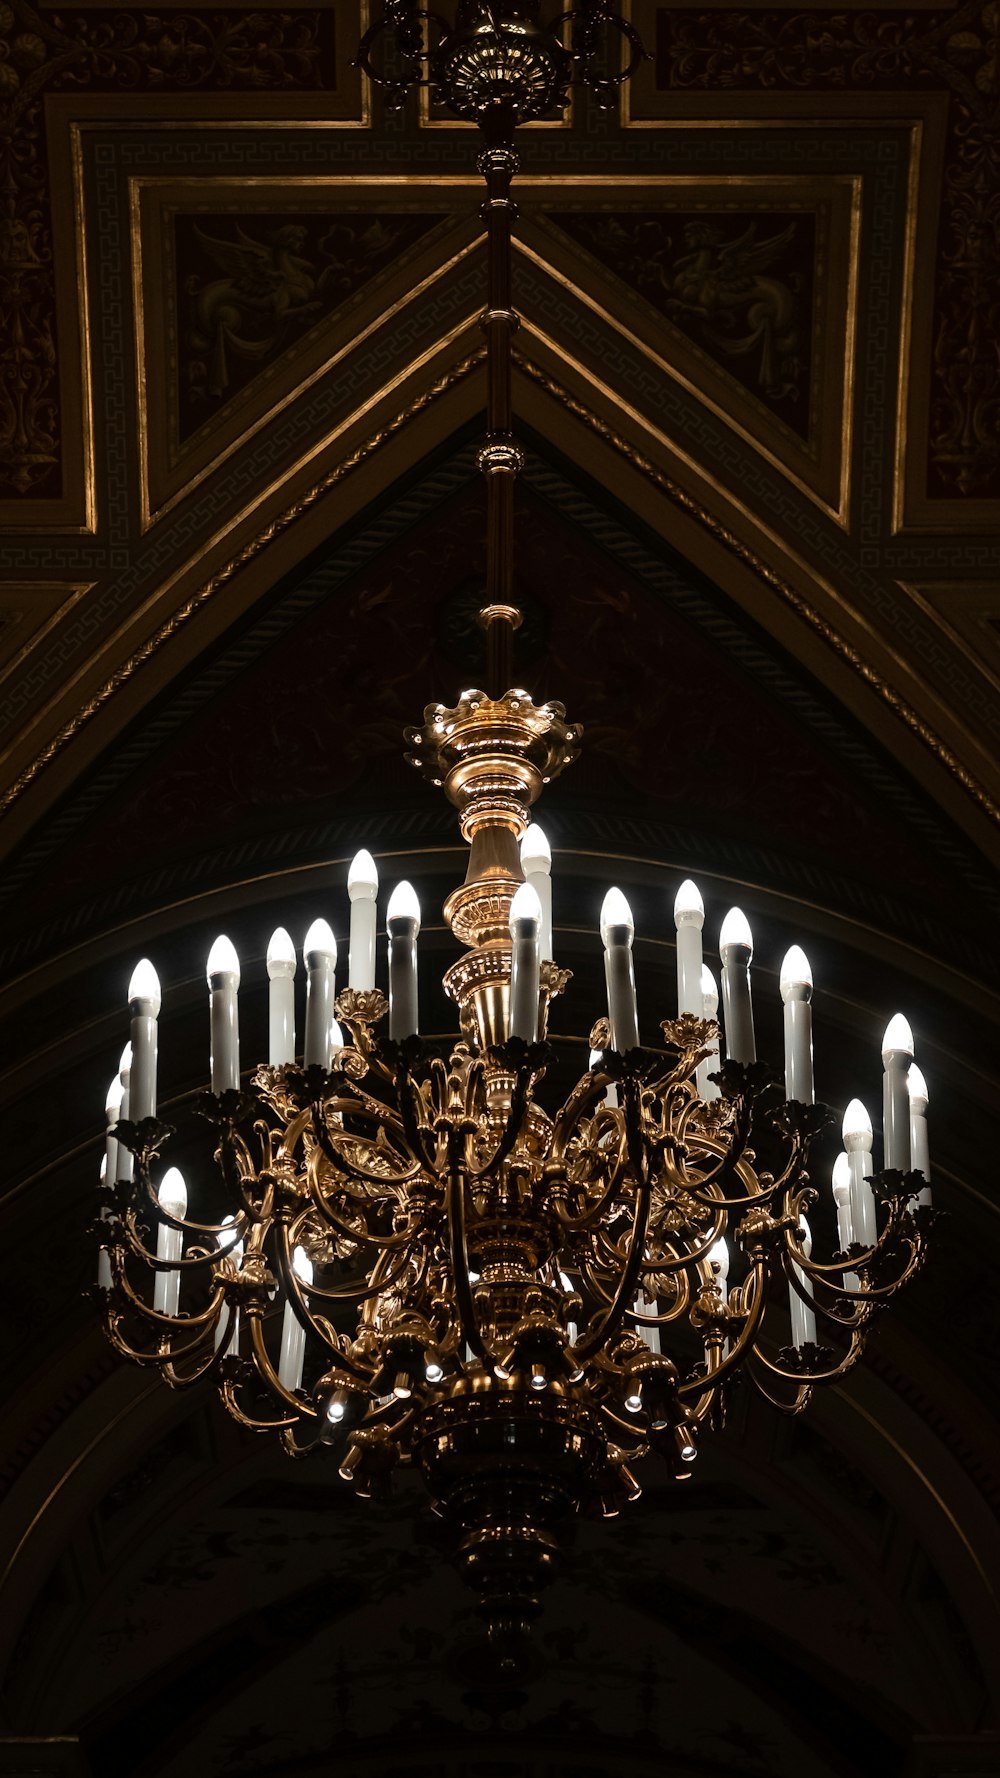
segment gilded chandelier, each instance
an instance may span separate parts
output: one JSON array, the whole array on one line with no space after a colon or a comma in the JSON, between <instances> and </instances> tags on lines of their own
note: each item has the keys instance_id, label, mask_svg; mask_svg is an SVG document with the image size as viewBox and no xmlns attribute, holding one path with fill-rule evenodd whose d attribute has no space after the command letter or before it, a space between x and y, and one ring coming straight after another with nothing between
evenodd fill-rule
<instances>
[{"instance_id":1,"label":"gilded chandelier","mask_svg":"<svg viewBox=\"0 0 1000 1778\"><path fill-rule=\"evenodd\" d=\"M240 1424L277 1433L290 1455L326 1450L359 1495L380 1495L401 1463L418 1469L495 1638L504 1643L530 1619L576 1513L614 1514L639 1493L638 1466L652 1452L688 1476L701 1429L723 1424L731 1379L740 1374L783 1410L799 1412L816 1384L842 1377L857 1360L880 1309L921 1264L930 1220L925 1095L906 1022L896 1015L885 1034L885 1169L873 1175L871 1122L858 1100L849 1107L833 1187L839 1243L824 1263L813 1258L806 1214L820 1195L807 1170L810 1142L831 1115L813 1102L810 970L795 946L782 967L786 1070L782 1087L755 1055L747 922L733 909L722 926L724 1061L720 1066L715 986L702 961L703 904L690 882L677 895L678 1008L651 1047L640 1042L629 908L611 889L602 913L608 1008L591 1033L591 1064L560 1106L546 1100L548 1006L569 980L552 956L547 847L529 817L542 788L575 758L581 738L561 707L512 686L512 491L522 455L510 432L512 128L536 101L508 41L520 31L536 64L552 61L557 103L573 61L563 46L565 19L608 25L608 7L583 7L543 33L534 5L464 3L452 38L440 31L435 79L443 92L449 66L479 69L487 192L489 416L480 462L488 485L487 690L465 690L454 707L432 706L407 737L410 759L454 804L469 851L467 877L446 902L445 919L462 950L444 976L461 1035L445 1052L417 1036L418 902L406 883L388 901L387 999L375 985L377 870L365 852L352 865L349 986L335 996L336 941L323 919L305 937L305 1030L300 1052L294 1032L295 947L282 929L269 945L269 1063L244 1073L238 1043L239 960L225 938L209 954L212 1090L197 1107L214 1128L214 1170L188 1188L163 1156L170 1131L155 1118L159 981L144 959L130 986L131 1044L109 1096L98 1296L115 1349L180 1387L210 1379ZM417 30L415 9L389 3L388 23Z\"/></svg>"}]
</instances>

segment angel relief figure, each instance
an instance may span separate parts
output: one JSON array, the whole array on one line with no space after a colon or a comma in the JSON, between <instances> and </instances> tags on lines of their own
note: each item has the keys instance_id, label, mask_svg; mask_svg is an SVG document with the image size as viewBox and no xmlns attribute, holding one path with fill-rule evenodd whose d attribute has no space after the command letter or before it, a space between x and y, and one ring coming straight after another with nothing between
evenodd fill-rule
<instances>
[{"instance_id":1,"label":"angel relief figure","mask_svg":"<svg viewBox=\"0 0 1000 1778\"><path fill-rule=\"evenodd\" d=\"M797 396L801 371L798 292L802 281L796 273L773 275L774 264L793 243L797 226L794 219L783 229L758 241L756 222L751 222L736 239L726 242L721 227L703 220L689 221L683 230L687 252L674 259L667 273L668 294L663 306L675 318L700 319L703 336L716 348L735 358L756 355L756 381L763 394L771 400Z\"/></svg>"},{"instance_id":2,"label":"angel relief figure","mask_svg":"<svg viewBox=\"0 0 1000 1778\"><path fill-rule=\"evenodd\" d=\"M234 380L234 358L246 366L257 366L281 346L289 330L311 324L324 305L317 298L317 267L302 254L308 234L303 225L288 222L274 228L261 240L255 239L237 221L232 241L211 237L195 223L192 231L200 251L223 275L206 280L198 273L190 273L184 287L193 305L186 341L189 353L188 378L192 396L226 396Z\"/></svg>"}]
</instances>

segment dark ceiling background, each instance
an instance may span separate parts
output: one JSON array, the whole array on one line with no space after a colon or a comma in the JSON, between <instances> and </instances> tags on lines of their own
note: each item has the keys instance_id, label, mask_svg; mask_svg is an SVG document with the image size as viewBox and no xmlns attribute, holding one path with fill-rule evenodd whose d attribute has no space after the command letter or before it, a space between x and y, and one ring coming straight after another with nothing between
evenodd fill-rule
<instances>
[{"instance_id":1,"label":"dark ceiling background","mask_svg":"<svg viewBox=\"0 0 1000 1778\"><path fill-rule=\"evenodd\" d=\"M790 1422L743 1396L685 1483L649 1464L642 1497L614 1522L584 1525L517 1682L501 1679L413 1483L382 1508L357 1500L322 1459L296 1465L230 1423L204 1391L181 1397L111 1358L88 1296L105 1090L124 1041L126 984L137 956L151 955L164 982L162 1106L184 1127L207 1066L204 957L220 929L239 946L245 1063L264 1044L267 937L324 913L346 943L348 861L360 844L421 893L422 1023L451 1029L437 978L454 951L438 909L465 865L450 812L403 761L402 728L477 679L484 506L473 461L480 430L482 273L470 134L418 109L387 115L348 68L360 19L355 0L285 12L32 8L0 7L3 192L0 438L7 524L0 596L0 1012L4 1378L0 1476L0 1771L138 1778L440 1774L447 1778L603 1778L635 1764L683 1778L949 1778L1000 1773L1000 1566L996 1255L1000 654L995 333L998 165L996 21L990 8L631 9L656 55L611 118L578 97L564 120L523 134L516 406L530 459L517 496L519 677L585 725L585 752L538 811L553 841L557 957L574 975L554 1014L554 1088L572 1076L604 999L596 918L605 887L620 882L636 910L640 1021L651 1029L674 1008L673 893L689 872L705 893L707 954L733 900L751 917L760 1047L779 1054L778 966L790 941L803 943L814 968L818 1091L839 1111L856 1092L880 1115L880 1039L890 1012L907 1011L929 1083L937 1226L932 1260L849 1381ZM832 1143L817 1151L817 1237L829 1226ZM273 302L249 303L250 272L270 280Z\"/></svg>"}]
</instances>

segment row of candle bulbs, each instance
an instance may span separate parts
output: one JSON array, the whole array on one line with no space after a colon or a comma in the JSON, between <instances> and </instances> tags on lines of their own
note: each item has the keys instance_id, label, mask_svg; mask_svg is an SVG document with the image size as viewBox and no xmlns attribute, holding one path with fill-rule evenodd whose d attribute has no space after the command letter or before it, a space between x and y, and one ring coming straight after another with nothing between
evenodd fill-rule
<instances>
[{"instance_id":1,"label":"row of candle bulbs","mask_svg":"<svg viewBox=\"0 0 1000 1778\"><path fill-rule=\"evenodd\" d=\"M532 823L520 844L524 879L509 909L512 952L509 1033L532 1043L538 1032L540 962L552 957L551 852L543 831ZM113 1137L117 1119L155 1116L159 983L153 964L143 958L129 982L131 1037L106 1100L106 1148L101 1177L130 1179L132 1157ZM895 1014L884 1036L884 1163L887 1168L920 1169L925 1181L917 1202L930 1203L926 1083L913 1061L913 1039L904 1016ZM861 1100L853 1099L843 1120L844 1149L834 1166L832 1183L841 1251L858 1241L867 1249L876 1239L871 1120ZM616 887L605 896L601 916L612 1048L622 1051L639 1046L638 1014L632 954L634 925L627 900ZM395 886L387 908L390 1038L399 1040L417 1032L417 940L420 924L420 904L410 883ZM757 1059L749 972L754 943L743 911L733 907L721 927L723 1025L728 1058L745 1064ZM333 1049L344 1044L334 1013L337 944L328 922L316 919L302 945L308 974L303 1064L329 1067ZM802 949L792 946L779 973L784 1008L785 1096L807 1104L814 1101L811 1007L812 975ZM228 937L219 936L209 954L212 1091L218 1093L240 1086L238 1015L239 959ZM704 904L695 883L685 880L674 899L679 1013L714 1020L720 1000L714 979L703 959ZM349 868L350 929L348 987L362 991L375 988L378 873L373 857L362 849ZM294 1001L295 949L288 932L279 927L268 944L269 1062L275 1066L295 1061ZM279 1374L286 1387L302 1366L302 1326L287 1308ZM187 1194L179 1169L169 1168L157 1192L164 1213L179 1220L186 1214ZM796 1290L789 1288L793 1345L815 1342L815 1318ZM154 1308L176 1314L180 1273L156 1273ZM697 1092L705 1100L717 1096L718 1050L714 1049L697 1070ZM183 1231L160 1224L157 1257L168 1262L182 1257ZM710 1256L724 1298L729 1252L723 1239ZM296 1269L304 1284L312 1281L309 1256L296 1249ZM810 1256L811 1237L804 1217L799 1232L805 1258ZM107 1256L102 1252L99 1283L111 1284ZM238 1335L223 1326L219 1335L230 1348ZM238 1257L238 1242L221 1243Z\"/></svg>"}]
</instances>

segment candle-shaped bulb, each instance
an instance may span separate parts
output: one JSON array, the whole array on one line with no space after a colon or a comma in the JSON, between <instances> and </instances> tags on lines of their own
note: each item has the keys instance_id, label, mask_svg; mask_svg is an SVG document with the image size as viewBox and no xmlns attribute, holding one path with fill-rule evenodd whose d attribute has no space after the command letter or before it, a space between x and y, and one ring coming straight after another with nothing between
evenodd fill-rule
<instances>
[{"instance_id":1,"label":"candle-shaped bulb","mask_svg":"<svg viewBox=\"0 0 1000 1778\"><path fill-rule=\"evenodd\" d=\"M687 924L699 928L703 927L705 910L702 897L695 883L687 878L679 887L674 901L674 918L677 929Z\"/></svg>"},{"instance_id":2,"label":"candle-shaped bulb","mask_svg":"<svg viewBox=\"0 0 1000 1778\"><path fill-rule=\"evenodd\" d=\"M911 1028L904 1015L897 1013L889 1020L883 1039L882 1050L883 1061L888 1062L892 1057L903 1056L912 1058L914 1051L914 1043Z\"/></svg>"},{"instance_id":3,"label":"candle-shaped bulb","mask_svg":"<svg viewBox=\"0 0 1000 1778\"><path fill-rule=\"evenodd\" d=\"M843 1139L845 1148L849 1153L853 1150L871 1150L873 1131L870 1117L863 1103L858 1099L852 1099L845 1112L842 1129Z\"/></svg>"},{"instance_id":4,"label":"candle-shaped bulb","mask_svg":"<svg viewBox=\"0 0 1000 1778\"><path fill-rule=\"evenodd\" d=\"M725 962L729 948L734 946L746 949L752 958L753 950L752 933L746 917L740 908L734 906L726 915L720 931L720 955Z\"/></svg>"},{"instance_id":5,"label":"candle-shaped bulb","mask_svg":"<svg viewBox=\"0 0 1000 1778\"><path fill-rule=\"evenodd\" d=\"M110 1084L107 1093L105 1103L105 1115L109 1124L117 1120L120 1114L122 1101L125 1089L121 1080L120 1075L116 1075Z\"/></svg>"},{"instance_id":6,"label":"candle-shaped bulb","mask_svg":"<svg viewBox=\"0 0 1000 1778\"><path fill-rule=\"evenodd\" d=\"M222 1221L222 1226L217 1237L220 1255L232 1252L238 1249L242 1252L242 1244L235 1226L235 1217L230 1213L225 1216Z\"/></svg>"},{"instance_id":7,"label":"candle-shaped bulb","mask_svg":"<svg viewBox=\"0 0 1000 1778\"><path fill-rule=\"evenodd\" d=\"M623 931L627 934L627 942L631 943L634 933L634 924L629 903L620 889L613 887L608 890L603 901L600 920L600 928L602 940L607 947L611 934Z\"/></svg>"},{"instance_id":8,"label":"candle-shaped bulb","mask_svg":"<svg viewBox=\"0 0 1000 1778\"><path fill-rule=\"evenodd\" d=\"M516 929L521 927L523 922L537 927L541 920L542 913L540 901L536 891L530 883L526 881L519 885L512 899L509 917L509 928L512 934L516 936Z\"/></svg>"},{"instance_id":9,"label":"candle-shaped bulb","mask_svg":"<svg viewBox=\"0 0 1000 1778\"><path fill-rule=\"evenodd\" d=\"M786 1004L795 999L808 1001L811 997L813 986L812 972L807 957L799 945L792 945L786 953L781 966L779 982L782 1001Z\"/></svg>"},{"instance_id":10,"label":"candle-shaped bulb","mask_svg":"<svg viewBox=\"0 0 1000 1778\"><path fill-rule=\"evenodd\" d=\"M919 1115L925 1114L928 1108L929 1099L927 1085L922 1072L916 1064L912 1062L907 1073L907 1087L911 1111Z\"/></svg>"},{"instance_id":11,"label":"candle-shaped bulb","mask_svg":"<svg viewBox=\"0 0 1000 1778\"><path fill-rule=\"evenodd\" d=\"M314 1272L313 1262L302 1246L296 1246L293 1251L292 1258L292 1269L296 1277L307 1286L313 1284Z\"/></svg>"},{"instance_id":12,"label":"candle-shaped bulb","mask_svg":"<svg viewBox=\"0 0 1000 1778\"><path fill-rule=\"evenodd\" d=\"M336 966L337 952L336 939L327 921L323 918L317 918L311 924L304 939L303 951L308 967L312 957L329 959L332 966Z\"/></svg>"},{"instance_id":13,"label":"candle-shaped bulb","mask_svg":"<svg viewBox=\"0 0 1000 1778\"><path fill-rule=\"evenodd\" d=\"M703 965L701 975L701 988L703 1003L703 1016L707 1019L714 1019L718 1013L719 999L718 986L711 970L707 965Z\"/></svg>"},{"instance_id":14,"label":"candle-shaped bulb","mask_svg":"<svg viewBox=\"0 0 1000 1778\"><path fill-rule=\"evenodd\" d=\"M720 1236L709 1251L708 1259L718 1280L722 1286L726 1284L729 1272L730 1258L728 1244L725 1237Z\"/></svg>"},{"instance_id":15,"label":"candle-shaped bulb","mask_svg":"<svg viewBox=\"0 0 1000 1778\"><path fill-rule=\"evenodd\" d=\"M210 987L214 978L220 977L229 978L231 985L240 986L240 969L239 960L235 948L229 938L224 934L218 936L211 947L207 961L206 976Z\"/></svg>"},{"instance_id":16,"label":"candle-shaped bulb","mask_svg":"<svg viewBox=\"0 0 1000 1778\"><path fill-rule=\"evenodd\" d=\"M404 880L396 884L390 896L386 916L388 933L392 937L392 926L395 921L402 920L415 922L414 937L420 931L420 904L414 888L408 881Z\"/></svg>"},{"instance_id":17,"label":"candle-shaped bulb","mask_svg":"<svg viewBox=\"0 0 1000 1778\"><path fill-rule=\"evenodd\" d=\"M520 840L520 856L522 868L526 875L533 873L550 874L552 863L551 847L543 830L537 823L531 823Z\"/></svg>"},{"instance_id":18,"label":"candle-shaped bulb","mask_svg":"<svg viewBox=\"0 0 1000 1778\"><path fill-rule=\"evenodd\" d=\"M127 1042L122 1052L119 1064L119 1077L124 1089L128 1088L132 1061L132 1044Z\"/></svg>"},{"instance_id":19,"label":"candle-shaped bulb","mask_svg":"<svg viewBox=\"0 0 1000 1778\"><path fill-rule=\"evenodd\" d=\"M351 902L359 899L374 900L378 892L379 882L378 872L374 859L368 850L362 848L354 857L349 868L347 884L349 898Z\"/></svg>"},{"instance_id":20,"label":"candle-shaped bulb","mask_svg":"<svg viewBox=\"0 0 1000 1778\"><path fill-rule=\"evenodd\" d=\"M850 1200L851 1172L849 1155L842 1151L835 1160L832 1171L832 1188L834 1200L838 1208L842 1208L848 1205Z\"/></svg>"},{"instance_id":21,"label":"candle-shaped bulb","mask_svg":"<svg viewBox=\"0 0 1000 1778\"><path fill-rule=\"evenodd\" d=\"M186 1216L188 1202L186 1185L181 1172L175 1167L171 1167L165 1173L157 1193L157 1200L160 1207L166 1214L180 1220Z\"/></svg>"},{"instance_id":22,"label":"candle-shaped bulb","mask_svg":"<svg viewBox=\"0 0 1000 1778\"><path fill-rule=\"evenodd\" d=\"M284 927L279 927L272 934L267 947L266 960L267 973L270 980L282 977L293 977L296 969L296 956L294 944L290 935Z\"/></svg>"},{"instance_id":23,"label":"candle-shaped bulb","mask_svg":"<svg viewBox=\"0 0 1000 1778\"><path fill-rule=\"evenodd\" d=\"M161 1006L161 992L159 979L156 970L149 959L143 958L137 963L131 977L128 990L128 1000L131 1008L139 1007L145 1016L157 1017Z\"/></svg>"},{"instance_id":24,"label":"candle-shaped bulb","mask_svg":"<svg viewBox=\"0 0 1000 1778\"><path fill-rule=\"evenodd\" d=\"M343 1049L345 1046L344 1034L340 1023L335 1019L331 1021L330 1032L330 1045L331 1049Z\"/></svg>"}]
</instances>

